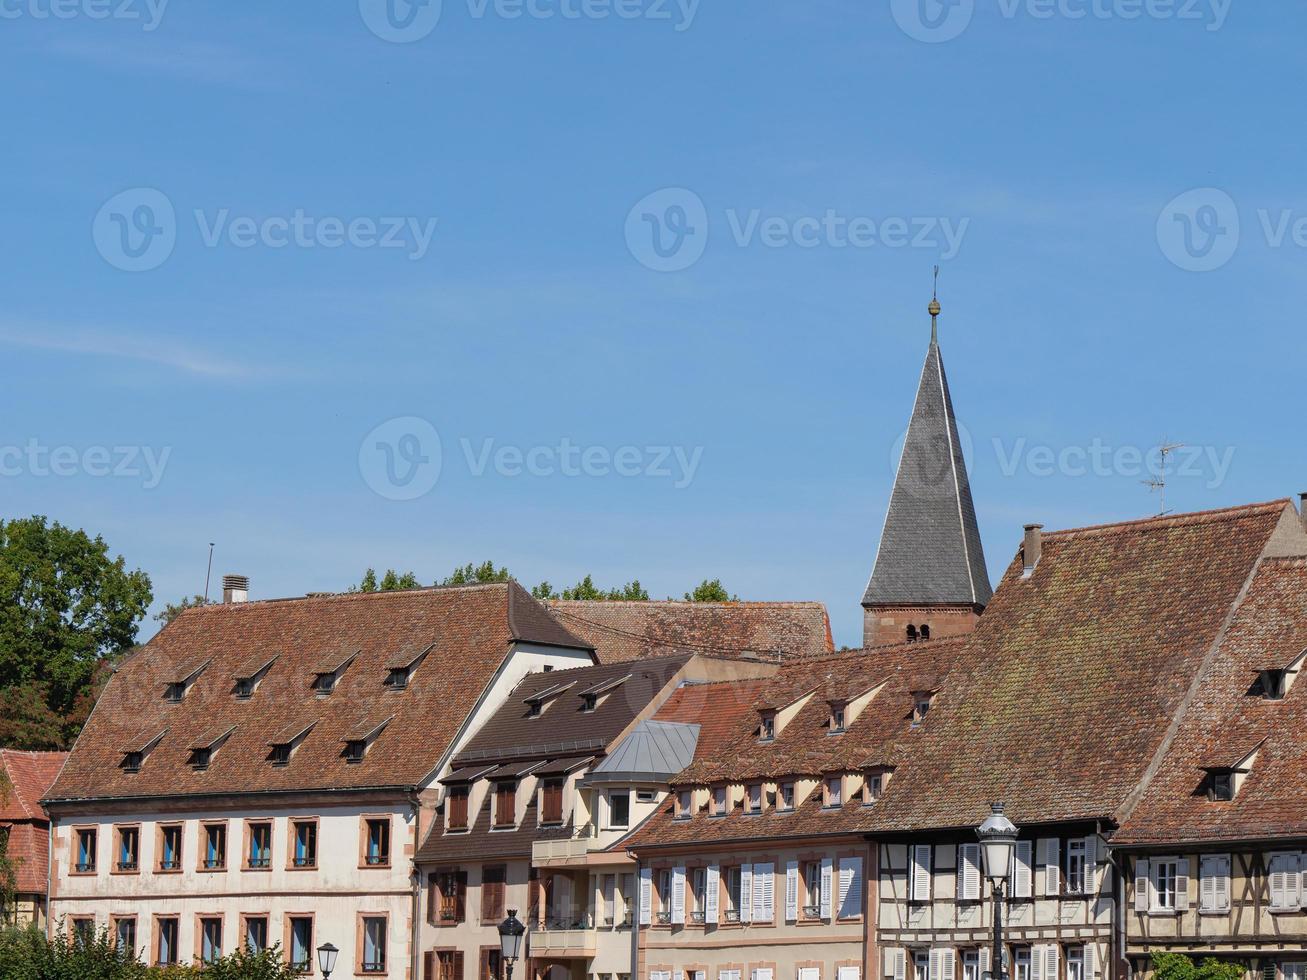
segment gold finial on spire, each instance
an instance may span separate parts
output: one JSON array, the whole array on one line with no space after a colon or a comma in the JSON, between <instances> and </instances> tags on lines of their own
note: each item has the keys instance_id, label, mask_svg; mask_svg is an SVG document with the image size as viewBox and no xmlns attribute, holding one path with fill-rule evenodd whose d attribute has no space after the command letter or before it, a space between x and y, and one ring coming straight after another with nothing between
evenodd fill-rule
<instances>
[{"instance_id":1,"label":"gold finial on spire","mask_svg":"<svg viewBox=\"0 0 1307 980\"><path fill-rule=\"evenodd\" d=\"M934 268L934 286L932 292L932 299L928 307L928 311L932 319L932 343L937 343L938 339L937 326L937 318L941 311L941 307L937 298L937 287L940 268L937 264Z\"/></svg>"}]
</instances>

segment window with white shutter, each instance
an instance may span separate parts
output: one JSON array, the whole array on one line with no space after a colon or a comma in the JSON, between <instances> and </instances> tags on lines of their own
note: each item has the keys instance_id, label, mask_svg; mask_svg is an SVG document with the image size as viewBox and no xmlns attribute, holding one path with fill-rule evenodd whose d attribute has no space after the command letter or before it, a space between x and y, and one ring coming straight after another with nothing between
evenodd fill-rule
<instances>
[{"instance_id":1,"label":"window with white shutter","mask_svg":"<svg viewBox=\"0 0 1307 980\"><path fill-rule=\"evenodd\" d=\"M652 868L641 868L640 872L639 903L640 925L647 925L651 924L652 908Z\"/></svg>"},{"instance_id":2,"label":"window with white shutter","mask_svg":"<svg viewBox=\"0 0 1307 980\"><path fill-rule=\"evenodd\" d=\"M1044 876L1044 896L1056 896L1060 894L1060 842L1057 838L1040 839L1038 845Z\"/></svg>"},{"instance_id":3,"label":"window with white shutter","mask_svg":"<svg viewBox=\"0 0 1307 980\"><path fill-rule=\"evenodd\" d=\"M980 844L962 844L959 848L957 901L978 901L981 897Z\"/></svg>"},{"instance_id":4,"label":"window with white shutter","mask_svg":"<svg viewBox=\"0 0 1307 980\"><path fill-rule=\"evenodd\" d=\"M1177 906L1177 898L1178 860L1174 858L1156 858L1151 861L1151 887L1150 892L1152 903L1149 910L1159 912L1174 911Z\"/></svg>"},{"instance_id":5,"label":"window with white shutter","mask_svg":"<svg viewBox=\"0 0 1307 980\"><path fill-rule=\"evenodd\" d=\"M1072 894L1083 894L1086 890L1085 883L1086 859L1086 838L1071 838L1067 842L1065 877L1065 892Z\"/></svg>"},{"instance_id":6,"label":"window with white shutter","mask_svg":"<svg viewBox=\"0 0 1307 980\"><path fill-rule=\"evenodd\" d=\"M828 920L832 918L833 870L833 859L829 857L822 857L821 864L820 913L820 918Z\"/></svg>"},{"instance_id":7,"label":"window with white shutter","mask_svg":"<svg viewBox=\"0 0 1307 980\"><path fill-rule=\"evenodd\" d=\"M652 970L648 972L649 980L672 980L672 976L671 971L657 970Z\"/></svg>"},{"instance_id":8,"label":"window with white shutter","mask_svg":"<svg viewBox=\"0 0 1307 980\"><path fill-rule=\"evenodd\" d=\"M755 968L751 973L752 980L773 980L774 972L772 968Z\"/></svg>"},{"instance_id":9,"label":"window with white shutter","mask_svg":"<svg viewBox=\"0 0 1307 980\"><path fill-rule=\"evenodd\" d=\"M912 850L911 886L910 899L915 902L929 902L931 898L931 855L932 849L930 845L913 845Z\"/></svg>"},{"instance_id":10,"label":"window with white shutter","mask_svg":"<svg viewBox=\"0 0 1307 980\"><path fill-rule=\"evenodd\" d=\"M671 923L684 925L685 921L685 899L686 867L678 866L673 869L671 903Z\"/></svg>"},{"instance_id":11,"label":"window with white shutter","mask_svg":"<svg viewBox=\"0 0 1307 980\"><path fill-rule=\"evenodd\" d=\"M1200 858L1199 873L1200 884L1199 889L1200 909L1205 912L1224 912L1230 910L1230 883L1231 855L1205 855Z\"/></svg>"},{"instance_id":12,"label":"window with white shutter","mask_svg":"<svg viewBox=\"0 0 1307 980\"><path fill-rule=\"evenodd\" d=\"M789 860L786 865L785 904L785 921L797 921L798 917L799 866L797 860ZM800 980L804 980L801 975Z\"/></svg>"},{"instance_id":13,"label":"window with white shutter","mask_svg":"<svg viewBox=\"0 0 1307 980\"><path fill-rule=\"evenodd\" d=\"M1016 958L1017 972L1017 980L1043 980L1043 963L1042 946L1026 947L1017 952ZM1024 962L1024 977L1023 974L1023 960Z\"/></svg>"},{"instance_id":14,"label":"window with white shutter","mask_svg":"<svg viewBox=\"0 0 1307 980\"><path fill-rule=\"evenodd\" d=\"M1148 912L1152 906L1151 891L1151 871L1149 858L1137 858L1134 862L1134 908L1136 912Z\"/></svg>"},{"instance_id":15,"label":"window with white shutter","mask_svg":"<svg viewBox=\"0 0 1307 980\"><path fill-rule=\"evenodd\" d=\"M1186 857L1176 861L1175 906L1176 911L1186 911L1189 907L1188 885L1189 881L1189 861Z\"/></svg>"},{"instance_id":16,"label":"window with white shutter","mask_svg":"<svg viewBox=\"0 0 1307 980\"><path fill-rule=\"evenodd\" d=\"M1043 976L1043 980L1059 980L1059 946L1053 944L1045 947L1045 964Z\"/></svg>"},{"instance_id":17,"label":"window with white shutter","mask_svg":"<svg viewBox=\"0 0 1307 980\"><path fill-rule=\"evenodd\" d=\"M1011 877L1011 897L1020 899L1031 898L1032 894L1033 871L1032 862L1032 842L1028 840L1018 840L1013 850L1013 867Z\"/></svg>"},{"instance_id":18,"label":"window with white shutter","mask_svg":"<svg viewBox=\"0 0 1307 980\"><path fill-rule=\"evenodd\" d=\"M906 980L907 960L906 950L900 947L887 950L887 954L892 954L892 963L889 974L894 980Z\"/></svg>"},{"instance_id":19,"label":"window with white shutter","mask_svg":"<svg viewBox=\"0 0 1307 980\"><path fill-rule=\"evenodd\" d=\"M846 919L859 917L862 913L863 869L863 861L861 857L840 858L839 883L839 918Z\"/></svg>"},{"instance_id":20,"label":"window with white shutter","mask_svg":"<svg viewBox=\"0 0 1307 980\"><path fill-rule=\"evenodd\" d=\"M721 970L718 974L718 980L741 980L741 970Z\"/></svg>"},{"instance_id":21,"label":"window with white shutter","mask_svg":"<svg viewBox=\"0 0 1307 980\"><path fill-rule=\"evenodd\" d=\"M1295 911L1300 905L1300 855L1296 853L1280 853L1271 856L1269 868L1270 890L1270 909L1277 911Z\"/></svg>"},{"instance_id":22,"label":"window with white shutter","mask_svg":"<svg viewBox=\"0 0 1307 980\"><path fill-rule=\"evenodd\" d=\"M883 950L883 959L882 976L888 978L892 977L899 978L902 974L901 964L904 952L902 948L885 946Z\"/></svg>"},{"instance_id":23,"label":"window with white shutter","mask_svg":"<svg viewBox=\"0 0 1307 980\"><path fill-rule=\"evenodd\" d=\"M705 922L711 924L717 924L719 920L720 876L720 867L716 864L712 864L707 867L705 883Z\"/></svg>"},{"instance_id":24,"label":"window with white shutter","mask_svg":"<svg viewBox=\"0 0 1307 980\"><path fill-rule=\"evenodd\" d=\"M980 951L976 949L970 949L962 951L962 980L981 980L980 959Z\"/></svg>"},{"instance_id":25,"label":"window with white shutter","mask_svg":"<svg viewBox=\"0 0 1307 980\"><path fill-rule=\"evenodd\" d=\"M752 921L767 923L774 921L774 866L770 863L753 864L752 871L753 911Z\"/></svg>"},{"instance_id":26,"label":"window with white shutter","mask_svg":"<svg viewBox=\"0 0 1307 980\"><path fill-rule=\"evenodd\" d=\"M939 948L933 948L929 950L928 971L928 980L943 980L943 975L942 962L944 950Z\"/></svg>"},{"instance_id":27,"label":"window with white shutter","mask_svg":"<svg viewBox=\"0 0 1307 980\"><path fill-rule=\"evenodd\" d=\"M1091 896L1097 894L1098 888L1098 836L1090 835L1084 839L1084 893Z\"/></svg>"},{"instance_id":28,"label":"window with white shutter","mask_svg":"<svg viewBox=\"0 0 1307 980\"><path fill-rule=\"evenodd\" d=\"M1095 980L1096 974L1096 966L1095 947L1093 943L1085 943L1082 955L1085 980Z\"/></svg>"},{"instance_id":29,"label":"window with white shutter","mask_svg":"<svg viewBox=\"0 0 1307 980\"><path fill-rule=\"evenodd\" d=\"M861 980L861 969L857 966L840 966L837 971L836 980Z\"/></svg>"},{"instance_id":30,"label":"window with white shutter","mask_svg":"<svg viewBox=\"0 0 1307 980\"><path fill-rule=\"evenodd\" d=\"M940 952L940 980L956 980L956 958L955 951L951 948L943 948Z\"/></svg>"},{"instance_id":31,"label":"window with white shutter","mask_svg":"<svg viewBox=\"0 0 1307 980\"><path fill-rule=\"evenodd\" d=\"M992 951L987 947L982 947L979 951L980 971L982 979L984 974L991 971Z\"/></svg>"},{"instance_id":32,"label":"window with white shutter","mask_svg":"<svg viewBox=\"0 0 1307 980\"><path fill-rule=\"evenodd\" d=\"M821 972L819 968L806 967L804 968L799 968L797 972L797 980L821 980Z\"/></svg>"}]
</instances>

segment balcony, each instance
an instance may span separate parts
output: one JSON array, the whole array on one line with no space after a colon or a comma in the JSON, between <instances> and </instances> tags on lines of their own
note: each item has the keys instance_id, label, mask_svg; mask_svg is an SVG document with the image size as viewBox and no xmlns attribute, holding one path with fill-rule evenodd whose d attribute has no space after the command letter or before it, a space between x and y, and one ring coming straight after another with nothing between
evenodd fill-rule
<instances>
[{"instance_id":1,"label":"balcony","mask_svg":"<svg viewBox=\"0 0 1307 980\"><path fill-rule=\"evenodd\" d=\"M585 865L592 838L585 837L579 838L535 841L532 846L532 860L535 867L550 866L556 867L574 865Z\"/></svg>"},{"instance_id":2,"label":"balcony","mask_svg":"<svg viewBox=\"0 0 1307 980\"><path fill-rule=\"evenodd\" d=\"M563 923L552 922L531 932L529 941L531 957L581 958L595 956L598 940L596 931L583 923L564 927Z\"/></svg>"}]
</instances>

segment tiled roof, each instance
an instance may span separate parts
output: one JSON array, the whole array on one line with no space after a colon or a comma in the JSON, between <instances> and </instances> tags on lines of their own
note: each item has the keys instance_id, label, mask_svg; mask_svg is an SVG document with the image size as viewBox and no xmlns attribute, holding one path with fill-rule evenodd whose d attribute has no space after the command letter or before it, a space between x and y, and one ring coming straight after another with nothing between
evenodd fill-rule
<instances>
[{"instance_id":1,"label":"tiled roof","mask_svg":"<svg viewBox=\"0 0 1307 980\"><path fill-rule=\"evenodd\" d=\"M607 664L529 674L517 686L504 704L488 719L459 754L456 764L511 757L545 758L603 751L686 664L689 656L673 656L636 663ZM621 681L599 697L595 710L586 713L582 694L593 688ZM530 716L528 702L556 687L561 690L543 703L539 717Z\"/></svg>"},{"instance_id":2,"label":"tiled roof","mask_svg":"<svg viewBox=\"0 0 1307 980\"><path fill-rule=\"evenodd\" d=\"M1299 674L1282 701L1263 699L1255 682L1261 669L1287 667L1307 650L1307 559L1277 558L1262 565L1216 657L1203 677L1166 756L1133 813L1125 820L1113 843L1134 844L1258 839L1279 836L1307 836L1307 693L1307 677ZM1234 765L1257 747L1256 761L1232 802L1210 801L1202 790L1205 766Z\"/></svg>"},{"instance_id":3,"label":"tiled roof","mask_svg":"<svg viewBox=\"0 0 1307 980\"><path fill-rule=\"evenodd\" d=\"M496 584L213 605L186 610L116 671L102 695L48 798L67 799L413 786L428 778L500 666L513 641L559 645L569 636L517 583ZM235 729L213 756L207 770L197 771L188 764L189 748L232 725ZM248 701L234 697L233 676L261 658L264 663L277 656ZM431 647L404 690L385 687L388 665ZM374 730L390 719L358 764L344 761L341 741L353 733ZM268 762L269 743L313 724L284 767ZM338 665L354 654L330 696L317 697L310 685L323 664ZM164 700L165 684L207 662L178 704ZM138 773L123 771L123 753L161 734ZM573 646L589 649L583 640L572 639Z\"/></svg>"},{"instance_id":4,"label":"tiled roof","mask_svg":"<svg viewBox=\"0 0 1307 980\"><path fill-rule=\"evenodd\" d=\"M743 719L754 716L753 704L767 682L762 678L726 682L690 684L678 688L654 716L655 720L699 725L699 729L694 758L695 762L712 758L723 749L726 743L735 736Z\"/></svg>"},{"instance_id":5,"label":"tiled roof","mask_svg":"<svg viewBox=\"0 0 1307 980\"><path fill-rule=\"evenodd\" d=\"M9 787L8 793L0 796L0 821L46 821L46 816L40 805L40 801L54 782L67 757L66 752L40 752L3 749L0 753L0 765Z\"/></svg>"},{"instance_id":6,"label":"tiled roof","mask_svg":"<svg viewBox=\"0 0 1307 980\"><path fill-rule=\"evenodd\" d=\"M20 894L45 894L47 890L49 863L48 859L49 837L48 828L28 823L14 825L11 829L6 852L7 858L13 863L15 872L15 891Z\"/></svg>"},{"instance_id":7,"label":"tiled roof","mask_svg":"<svg viewBox=\"0 0 1307 980\"><path fill-rule=\"evenodd\" d=\"M1240 594L1282 521L1297 520L1287 500L1273 503L1046 534L1039 563L1027 580L1019 555L960 653L955 669L927 719L910 760L890 782L876 813L876 830L975 826L994 800L1006 800L1012 820L1023 823L1117 818L1157 752L1198 671L1216 644Z\"/></svg>"},{"instance_id":8,"label":"tiled roof","mask_svg":"<svg viewBox=\"0 0 1307 980\"><path fill-rule=\"evenodd\" d=\"M960 435L938 344L932 338L920 379L916 400L904 444L874 566L862 604L952 603L984 606L992 593L985 563Z\"/></svg>"},{"instance_id":9,"label":"tiled roof","mask_svg":"<svg viewBox=\"0 0 1307 980\"><path fill-rule=\"evenodd\" d=\"M696 785L842 773L895 766L917 736L911 725L914 691L941 681L962 647L962 637L935 641L874 647L784 665L774 678L743 685L716 684L684 689L704 708L704 716L730 715L729 731L721 731L672 784ZM850 798L841 808L823 808L819 790L791 811L766 810L760 814L746 814L738 807L724 818L701 812L688 819L675 819L671 800L620 844L633 847L676 846L705 842L722 843L772 837L787 838L863 832L873 821L876 808ZM758 742L759 705L788 705L809 694L808 700L768 744ZM828 734L829 700L855 700L874 688L880 688L841 734Z\"/></svg>"},{"instance_id":10,"label":"tiled roof","mask_svg":"<svg viewBox=\"0 0 1307 980\"><path fill-rule=\"evenodd\" d=\"M601 663L623 662L658 656L699 653L729 657L754 656L768 658L816 655L830 651L833 646L829 621L824 605L817 602L749 602L699 603L679 601L583 601L553 600L549 608L564 626L593 644Z\"/></svg>"}]
</instances>

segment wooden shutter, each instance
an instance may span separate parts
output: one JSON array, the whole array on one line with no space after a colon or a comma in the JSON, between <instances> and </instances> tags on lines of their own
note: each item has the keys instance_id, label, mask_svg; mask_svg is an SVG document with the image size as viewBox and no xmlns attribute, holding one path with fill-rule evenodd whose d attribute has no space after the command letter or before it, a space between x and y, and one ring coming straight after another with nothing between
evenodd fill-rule
<instances>
[{"instance_id":1,"label":"wooden shutter","mask_svg":"<svg viewBox=\"0 0 1307 980\"><path fill-rule=\"evenodd\" d=\"M466 902L467 880L468 876L466 871L460 870L454 874L455 886L455 922L463 922L466 917Z\"/></svg>"},{"instance_id":2,"label":"wooden shutter","mask_svg":"<svg viewBox=\"0 0 1307 980\"><path fill-rule=\"evenodd\" d=\"M549 780L544 784L542 792L543 811L542 818L544 823L557 823L562 821L562 806L563 784L561 780Z\"/></svg>"},{"instance_id":3,"label":"wooden shutter","mask_svg":"<svg viewBox=\"0 0 1307 980\"><path fill-rule=\"evenodd\" d=\"M931 845L914 845L912 861L911 900L919 902L927 902L931 900Z\"/></svg>"},{"instance_id":4,"label":"wooden shutter","mask_svg":"<svg viewBox=\"0 0 1307 980\"><path fill-rule=\"evenodd\" d=\"M1134 906L1136 912L1148 912L1151 906L1151 871L1149 858L1136 858L1134 864L1134 885L1135 889Z\"/></svg>"},{"instance_id":5,"label":"wooden shutter","mask_svg":"<svg viewBox=\"0 0 1307 980\"><path fill-rule=\"evenodd\" d=\"M1058 980L1059 958L1059 946L1056 944L1051 944L1045 947L1045 961L1044 980Z\"/></svg>"},{"instance_id":6,"label":"wooden shutter","mask_svg":"<svg viewBox=\"0 0 1307 980\"><path fill-rule=\"evenodd\" d=\"M786 865L785 917L786 921L798 921L798 906L799 866L797 860L789 860Z\"/></svg>"},{"instance_id":7,"label":"wooden shutter","mask_svg":"<svg viewBox=\"0 0 1307 980\"><path fill-rule=\"evenodd\" d=\"M1018 840L1014 848L1013 853L1014 866L1012 880L1012 897L1021 898L1032 898L1032 881L1033 877L1032 862L1032 842L1028 840Z\"/></svg>"},{"instance_id":8,"label":"wooden shutter","mask_svg":"<svg viewBox=\"0 0 1307 980\"><path fill-rule=\"evenodd\" d=\"M1055 838L1047 838L1038 840L1038 848L1039 860L1044 872L1044 896L1057 896L1060 892L1060 841Z\"/></svg>"},{"instance_id":9,"label":"wooden shutter","mask_svg":"<svg viewBox=\"0 0 1307 980\"><path fill-rule=\"evenodd\" d=\"M1085 894L1089 896L1096 895L1098 888L1098 869L1097 846L1098 840L1097 835L1091 835L1085 838L1084 863L1083 877Z\"/></svg>"},{"instance_id":10,"label":"wooden shutter","mask_svg":"<svg viewBox=\"0 0 1307 980\"><path fill-rule=\"evenodd\" d=\"M862 884L863 860L859 857L840 859L839 918L853 918L861 915L862 905Z\"/></svg>"},{"instance_id":11,"label":"wooden shutter","mask_svg":"<svg viewBox=\"0 0 1307 980\"><path fill-rule=\"evenodd\" d=\"M955 951L951 948L945 948L941 950L941 980L955 980L956 962L956 958Z\"/></svg>"},{"instance_id":12,"label":"wooden shutter","mask_svg":"<svg viewBox=\"0 0 1307 980\"><path fill-rule=\"evenodd\" d=\"M1043 980L1044 947L1040 945L1034 945L1029 948L1030 962L1030 974L1031 980Z\"/></svg>"},{"instance_id":13,"label":"wooden shutter","mask_svg":"<svg viewBox=\"0 0 1307 980\"><path fill-rule=\"evenodd\" d=\"M1231 907L1231 855L1219 856L1217 871L1215 878L1215 897L1217 904L1215 908L1228 911Z\"/></svg>"},{"instance_id":14,"label":"wooden shutter","mask_svg":"<svg viewBox=\"0 0 1307 980\"><path fill-rule=\"evenodd\" d=\"M941 962L943 949L937 948L930 948L928 956L928 980L943 980L942 975Z\"/></svg>"},{"instance_id":15,"label":"wooden shutter","mask_svg":"<svg viewBox=\"0 0 1307 980\"><path fill-rule=\"evenodd\" d=\"M671 923L676 924L685 924L685 898L686 868L682 866L675 866L672 873L671 918Z\"/></svg>"},{"instance_id":16,"label":"wooden shutter","mask_svg":"<svg viewBox=\"0 0 1307 980\"><path fill-rule=\"evenodd\" d=\"M705 923L716 924L719 920L720 876L720 867L716 864L711 864L707 867L705 879Z\"/></svg>"},{"instance_id":17,"label":"wooden shutter","mask_svg":"<svg viewBox=\"0 0 1307 980\"><path fill-rule=\"evenodd\" d=\"M740 869L740 879L741 877L739 912L741 923L752 922L752 870L750 864L743 864Z\"/></svg>"},{"instance_id":18,"label":"wooden shutter","mask_svg":"<svg viewBox=\"0 0 1307 980\"><path fill-rule=\"evenodd\" d=\"M499 865L484 868L481 890L481 917L484 922L497 925L505 914L504 902L505 878L505 869Z\"/></svg>"},{"instance_id":19,"label":"wooden shutter","mask_svg":"<svg viewBox=\"0 0 1307 980\"><path fill-rule=\"evenodd\" d=\"M1176 894L1175 907L1177 911L1186 911L1189 906L1188 886L1189 876L1189 860L1181 857L1177 862L1176 869Z\"/></svg>"},{"instance_id":20,"label":"wooden shutter","mask_svg":"<svg viewBox=\"0 0 1307 980\"><path fill-rule=\"evenodd\" d=\"M438 922L439 906L440 899L437 873L430 871L427 875L427 922L434 925Z\"/></svg>"},{"instance_id":21,"label":"wooden shutter","mask_svg":"<svg viewBox=\"0 0 1307 980\"><path fill-rule=\"evenodd\" d=\"M762 863L753 865L753 921L766 923L774 921L774 866L770 863Z\"/></svg>"},{"instance_id":22,"label":"wooden shutter","mask_svg":"<svg viewBox=\"0 0 1307 980\"><path fill-rule=\"evenodd\" d=\"M819 913L822 919L832 919L833 866L833 858L824 856L821 860L821 897Z\"/></svg>"},{"instance_id":23,"label":"wooden shutter","mask_svg":"<svg viewBox=\"0 0 1307 980\"><path fill-rule=\"evenodd\" d=\"M652 869L646 867L640 869L639 902L639 922L642 926L651 924L652 884Z\"/></svg>"},{"instance_id":24,"label":"wooden shutter","mask_svg":"<svg viewBox=\"0 0 1307 980\"><path fill-rule=\"evenodd\" d=\"M1087 980L1094 980L1096 967L1095 948L1094 943L1092 941L1084 943L1083 952L1084 975Z\"/></svg>"},{"instance_id":25,"label":"wooden shutter","mask_svg":"<svg viewBox=\"0 0 1307 980\"><path fill-rule=\"evenodd\" d=\"M435 964L436 954L432 951L423 952L422 961L422 980L437 980L435 973Z\"/></svg>"},{"instance_id":26,"label":"wooden shutter","mask_svg":"<svg viewBox=\"0 0 1307 980\"><path fill-rule=\"evenodd\" d=\"M461 951L455 951L452 955L452 961L453 967L451 980L464 980L464 953Z\"/></svg>"},{"instance_id":27,"label":"wooden shutter","mask_svg":"<svg viewBox=\"0 0 1307 980\"><path fill-rule=\"evenodd\" d=\"M959 847L957 896L960 901L975 901L980 899L980 844L964 844Z\"/></svg>"}]
</instances>

